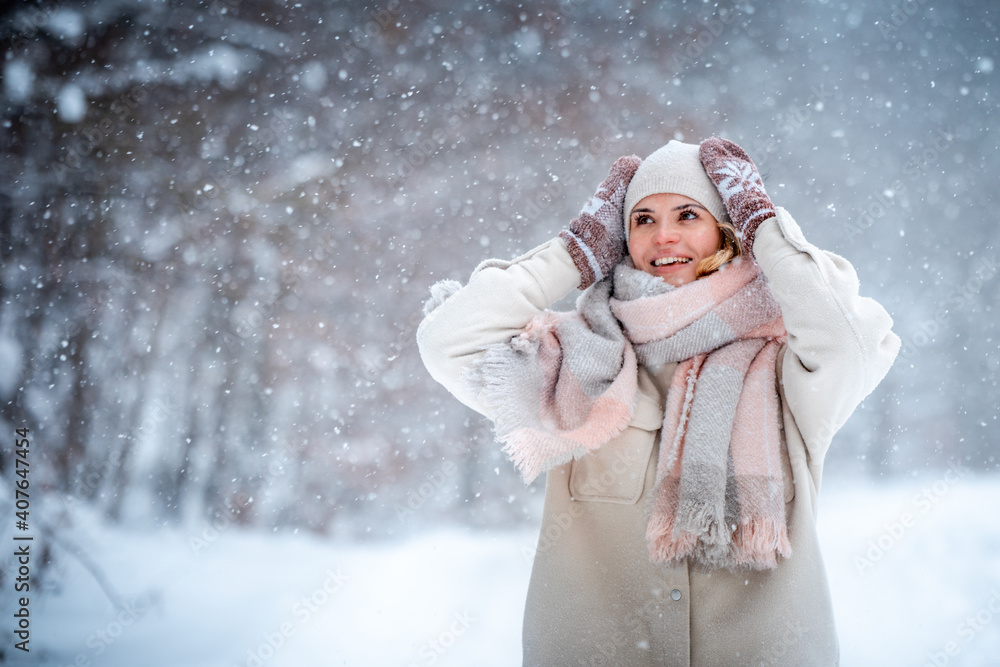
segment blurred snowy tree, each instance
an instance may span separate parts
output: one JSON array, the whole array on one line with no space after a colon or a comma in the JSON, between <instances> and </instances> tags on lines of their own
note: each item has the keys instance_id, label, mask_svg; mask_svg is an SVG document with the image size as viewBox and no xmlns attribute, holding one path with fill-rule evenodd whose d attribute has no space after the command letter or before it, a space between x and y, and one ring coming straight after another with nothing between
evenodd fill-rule
<instances>
[{"instance_id":1,"label":"blurred snowy tree","mask_svg":"<svg viewBox=\"0 0 1000 667\"><path fill-rule=\"evenodd\" d=\"M235 511L246 523L381 536L446 519L485 525L522 521L538 510L538 486L525 490L483 424L429 380L415 352L414 334L428 286L441 277L463 280L485 256L512 256L555 234L579 209L615 157L633 152L645 155L672 137L693 141L719 133L744 144L762 167L771 196L795 215L811 241L848 257L859 270L863 291L886 304L908 346L896 369L835 441L830 468L883 474L961 459L965 464L995 470L998 345L992 175L999 172L993 82L998 46L995 7L987 2L960 2L898 14L890 3L623 3L548 0L542 3L205 1L57 1L8 6L0 16L3 41L0 329L0 412L6 432L25 424L39 432L38 484L92 502L120 521L173 521Z\"/></svg>"}]
</instances>

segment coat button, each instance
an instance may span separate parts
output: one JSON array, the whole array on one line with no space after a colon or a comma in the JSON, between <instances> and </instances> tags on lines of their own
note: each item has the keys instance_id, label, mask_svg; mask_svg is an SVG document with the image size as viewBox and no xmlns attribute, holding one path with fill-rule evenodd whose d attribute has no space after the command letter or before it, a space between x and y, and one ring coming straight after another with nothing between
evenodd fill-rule
<instances>
[{"instance_id":1,"label":"coat button","mask_svg":"<svg viewBox=\"0 0 1000 667\"><path fill-rule=\"evenodd\" d=\"M678 589L673 589L670 594L671 599L675 601L680 600L680 599L682 595L680 590Z\"/></svg>"}]
</instances>

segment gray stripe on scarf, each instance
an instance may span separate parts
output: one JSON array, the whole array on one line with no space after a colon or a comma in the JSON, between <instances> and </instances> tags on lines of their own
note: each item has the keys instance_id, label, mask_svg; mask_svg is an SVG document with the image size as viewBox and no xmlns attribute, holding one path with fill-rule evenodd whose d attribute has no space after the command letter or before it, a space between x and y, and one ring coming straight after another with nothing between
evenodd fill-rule
<instances>
[{"instance_id":1,"label":"gray stripe on scarf","mask_svg":"<svg viewBox=\"0 0 1000 667\"><path fill-rule=\"evenodd\" d=\"M558 325L557 330L563 350L572 350L573 354L566 355L564 360L586 394L591 397L597 397L604 393L617 377L623 362L626 340L619 323L607 305L611 287L608 281L595 284L581 296L578 303L578 311L589 326L583 327L574 322Z\"/></svg>"},{"instance_id":2,"label":"gray stripe on scarf","mask_svg":"<svg viewBox=\"0 0 1000 667\"><path fill-rule=\"evenodd\" d=\"M681 502L678 513L677 528L701 537L704 544L727 545L729 541L729 531L725 529L727 474L729 463L729 443L733 425L732 418L742 389L744 372L721 364L704 368L698 380L699 390L691 407L691 414L682 457Z\"/></svg>"},{"instance_id":3,"label":"gray stripe on scarf","mask_svg":"<svg viewBox=\"0 0 1000 667\"><path fill-rule=\"evenodd\" d=\"M721 346L735 339L737 335L716 313L708 313L667 339L660 339L636 346L636 357L642 364L660 366L667 362L682 361L704 352Z\"/></svg>"}]
</instances>

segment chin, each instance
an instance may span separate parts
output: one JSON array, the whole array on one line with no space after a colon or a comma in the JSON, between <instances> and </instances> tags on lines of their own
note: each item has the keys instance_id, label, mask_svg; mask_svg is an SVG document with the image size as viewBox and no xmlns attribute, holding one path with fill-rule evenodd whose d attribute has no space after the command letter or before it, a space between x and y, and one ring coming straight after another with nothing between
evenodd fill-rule
<instances>
[{"instance_id":1,"label":"chin","mask_svg":"<svg viewBox=\"0 0 1000 667\"><path fill-rule=\"evenodd\" d=\"M662 276L663 281L676 287L679 287L690 283L696 280L696 276L676 275L670 276Z\"/></svg>"},{"instance_id":2,"label":"chin","mask_svg":"<svg viewBox=\"0 0 1000 667\"><path fill-rule=\"evenodd\" d=\"M644 272L659 278L664 282L677 287L693 282L698 278L696 271L692 270L690 272L686 271L683 273L661 273L648 267L643 269ZM635 266L634 260L632 265Z\"/></svg>"}]
</instances>

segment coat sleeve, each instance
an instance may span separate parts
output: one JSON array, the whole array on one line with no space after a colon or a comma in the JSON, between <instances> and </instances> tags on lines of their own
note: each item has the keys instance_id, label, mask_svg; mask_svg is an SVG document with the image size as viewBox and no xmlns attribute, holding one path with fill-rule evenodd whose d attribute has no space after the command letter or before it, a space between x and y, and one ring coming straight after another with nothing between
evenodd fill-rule
<instances>
[{"instance_id":1,"label":"coat sleeve","mask_svg":"<svg viewBox=\"0 0 1000 667\"><path fill-rule=\"evenodd\" d=\"M754 254L781 309L788 335L787 347L782 364L783 394L813 462L821 462L834 435L848 419L858 405L886 375L900 348L900 338L891 331L892 319L882 306L873 300L859 295L859 282L853 266L844 258L808 243L793 218L782 207L776 207L776 216L761 224L754 240Z\"/></svg>"},{"instance_id":2,"label":"coat sleeve","mask_svg":"<svg viewBox=\"0 0 1000 667\"><path fill-rule=\"evenodd\" d=\"M426 315L417 330L417 343L422 360L431 376L464 404L489 417L488 409L482 404L465 380L467 372L482 355L486 346L509 341L523 330L534 317L579 286L582 277L573 262L563 241L557 237L511 261L487 260L476 268L467 285L459 289Z\"/></svg>"}]
</instances>

